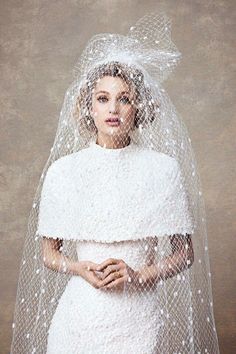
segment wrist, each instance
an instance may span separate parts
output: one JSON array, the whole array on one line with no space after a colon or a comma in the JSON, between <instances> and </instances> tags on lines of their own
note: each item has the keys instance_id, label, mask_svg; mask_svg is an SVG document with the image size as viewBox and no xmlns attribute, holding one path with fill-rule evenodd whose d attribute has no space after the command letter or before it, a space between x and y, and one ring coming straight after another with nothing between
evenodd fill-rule
<instances>
[{"instance_id":1,"label":"wrist","mask_svg":"<svg viewBox=\"0 0 236 354\"><path fill-rule=\"evenodd\" d=\"M82 276L82 268L81 263L82 262L78 261L76 263L75 261L74 267L74 271L75 275Z\"/></svg>"},{"instance_id":2,"label":"wrist","mask_svg":"<svg viewBox=\"0 0 236 354\"><path fill-rule=\"evenodd\" d=\"M143 268L139 269L137 273L138 279L142 279L138 282L145 283L151 283L152 284L158 282L160 277L160 273L157 264L153 264L149 266L144 266Z\"/></svg>"}]
</instances>

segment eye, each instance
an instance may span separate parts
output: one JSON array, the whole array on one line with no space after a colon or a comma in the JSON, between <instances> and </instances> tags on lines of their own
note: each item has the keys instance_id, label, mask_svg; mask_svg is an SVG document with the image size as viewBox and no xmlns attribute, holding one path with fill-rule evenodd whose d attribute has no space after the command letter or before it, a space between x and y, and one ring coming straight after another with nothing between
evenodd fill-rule
<instances>
[{"instance_id":1,"label":"eye","mask_svg":"<svg viewBox=\"0 0 236 354\"><path fill-rule=\"evenodd\" d=\"M121 101L126 104L129 103L130 103L130 101L128 97L124 96L120 98L120 102Z\"/></svg>"},{"instance_id":2,"label":"eye","mask_svg":"<svg viewBox=\"0 0 236 354\"><path fill-rule=\"evenodd\" d=\"M109 99L105 96L100 96L96 99L100 102L107 102L108 100Z\"/></svg>"}]
</instances>

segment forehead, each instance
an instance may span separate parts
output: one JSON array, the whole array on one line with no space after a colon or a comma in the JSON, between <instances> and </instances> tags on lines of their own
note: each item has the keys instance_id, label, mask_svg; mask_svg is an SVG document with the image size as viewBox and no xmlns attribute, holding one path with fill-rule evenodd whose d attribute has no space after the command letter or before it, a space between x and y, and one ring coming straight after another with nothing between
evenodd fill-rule
<instances>
[{"instance_id":1,"label":"forehead","mask_svg":"<svg viewBox=\"0 0 236 354\"><path fill-rule=\"evenodd\" d=\"M131 92L129 85L120 77L104 76L106 77L101 78L96 84L95 89L95 93L99 92L100 91L105 91L113 93L114 92L124 91Z\"/></svg>"}]
</instances>

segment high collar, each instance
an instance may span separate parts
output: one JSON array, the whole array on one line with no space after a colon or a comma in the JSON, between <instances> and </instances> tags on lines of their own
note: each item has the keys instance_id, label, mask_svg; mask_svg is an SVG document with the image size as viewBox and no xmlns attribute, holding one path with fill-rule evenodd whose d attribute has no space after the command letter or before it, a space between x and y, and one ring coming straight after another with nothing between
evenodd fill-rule
<instances>
[{"instance_id":1,"label":"high collar","mask_svg":"<svg viewBox=\"0 0 236 354\"><path fill-rule=\"evenodd\" d=\"M96 144L96 140L92 140L89 145L95 151L103 155L110 156L117 156L132 150L136 145L131 139L130 143L127 146L119 148L108 148L104 146L102 146L97 143Z\"/></svg>"}]
</instances>

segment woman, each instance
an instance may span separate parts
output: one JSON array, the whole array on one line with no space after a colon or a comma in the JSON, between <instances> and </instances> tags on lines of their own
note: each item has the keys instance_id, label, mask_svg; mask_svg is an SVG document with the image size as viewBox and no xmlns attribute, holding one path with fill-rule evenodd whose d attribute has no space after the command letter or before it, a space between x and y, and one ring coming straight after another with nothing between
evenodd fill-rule
<instances>
[{"instance_id":1,"label":"woman","mask_svg":"<svg viewBox=\"0 0 236 354\"><path fill-rule=\"evenodd\" d=\"M176 64L179 57L178 51L170 40L169 23L165 16L147 15L131 28L128 36L104 34L93 37L83 53L78 66L79 73L66 95L50 162L42 187L40 202L33 206L32 220L38 215L37 228L29 232L35 234L34 243L32 237L27 239L22 265L20 284L18 290L18 311L15 315L12 353L119 353L219 353L213 315L207 250L201 196L193 154L186 130L160 84ZM29 283L24 277L30 273Z\"/></svg>"}]
</instances>

